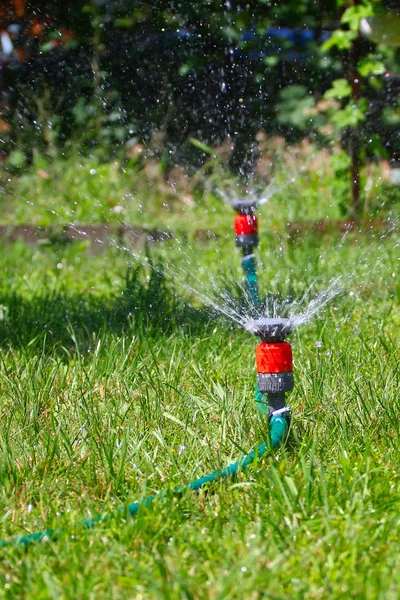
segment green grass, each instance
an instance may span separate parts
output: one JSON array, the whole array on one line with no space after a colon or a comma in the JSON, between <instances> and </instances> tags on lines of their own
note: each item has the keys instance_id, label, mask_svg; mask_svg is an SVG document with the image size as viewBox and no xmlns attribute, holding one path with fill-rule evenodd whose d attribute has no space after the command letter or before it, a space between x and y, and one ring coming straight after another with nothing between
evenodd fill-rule
<instances>
[{"instance_id":1,"label":"green grass","mask_svg":"<svg viewBox=\"0 0 400 600\"><path fill-rule=\"evenodd\" d=\"M84 157L74 152L68 159L59 157L51 160L35 153L32 165L22 171L0 169L1 209L0 224L21 224L29 223L42 226L93 223L125 223L171 230L175 233L190 234L200 229L212 229L217 233L230 231L233 213L221 199L217 191L232 184L232 173L216 158L210 158L198 171L177 169L167 172L164 159L151 157L100 163L96 157ZM276 150L271 139L271 155L261 156L261 164L269 165L273 154L274 168L273 177L277 190L266 205L260 207L260 213L269 228L284 230L288 221L350 218L350 180L347 170L349 157L335 149L322 151L309 142L299 146L284 146ZM364 202L363 216L365 220L398 215L397 190L384 181L382 164L370 164L364 171L361 178L361 190Z\"/></svg>"},{"instance_id":2,"label":"green grass","mask_svg":"<svg viewBox=\"0 0 400 600\"><path fill-rule=\"evenodd\" d=\"M240 263L229 238L194 249L173 242L151 251L155 264L173 265L164 275L139 266L145 256L131 257L115 249L93 257L81 246L26 249L21 245L3 248L0 290L0 374L1 414L0 491L2 539L60 525L66 531L56 540L28 548L12 547L1 551L0 598L121 598L154 599L368 598L397 599L400 594L400 473L398 333L400 320L396 237L378 240L352 235L339 245L335 239L310 237L295 243L263 231L260 253L263 290L298 296L313 279L321 290L334 275L343 274L344 292L325 312L292 335L296 385L288 400L294 412L291 443L230 482L214 484L208 491L176 497L167 490L232 462L267 437L267 425L254 412L254 337L207 312L194 292L185 290L184 268L195 276L201 291L207 291L211 275L221 280L225 273L240 278ZM161 490L168 495L134 519L119 517L86 533L72 526L77 520L113 510Z\"/></svg>"}]
</instances>

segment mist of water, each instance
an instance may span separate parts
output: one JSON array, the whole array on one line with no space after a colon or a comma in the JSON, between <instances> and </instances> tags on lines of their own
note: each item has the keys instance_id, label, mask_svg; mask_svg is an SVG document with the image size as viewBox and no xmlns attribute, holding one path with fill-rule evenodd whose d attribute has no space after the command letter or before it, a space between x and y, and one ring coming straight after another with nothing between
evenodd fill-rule
<instances>
[{"instance_id":1,"label":"mist of water","mask_svg":"<svg viewBox=\"0 0 400 600\"><path fill-rule=\"evenodd\" d=\"M307 323L327 307L332 300L349 288L350 282L354 283L355 266L348 269L347 276L341 276L325 281L315 279L297 298L269 294L256 307L252 301L245 285L237 281L227 281L222 275L216 279L210 278L206 281L197 276L197 268L193 257L189 256L187 247L177 240L173 243L179 244L179 251L186 261L186 268L175 264L171 261L163 262L161 266L153 263L143 250L135 250L122 244L119 240L109 238L108 243L126 254L128 260L134 260L146 265L153 270L169 277L178 287L193 295L203 304L211 309L210 318L214 318L218 314L224 316L242 328L254 334L262 321L281 318L288 319L291 330ZM250 205L256 201L258 205L267 202L280 188L273 182L260 191L254 187L250 188L245 199ZM239 192L239 188L232 187L229 193L225 190L219 194L229 205L244 197ZM81 230L78 225L70 224L80 237L85 236L86 232ZM337 246L338 253L343 246L348 231L342 237ZM296 281L301 280L302 275L301 271L291 277ZM323 261L330 250L326 250L319 257ZM282 270L276 273L278 278L286 268L282 264ZM104 244L104 240L96 239L97 244ZM370 245L365 251L367 262ZM323 290L314 291L322 285Z\"/></svg>"},{"instance_id":2,"label":"mist of water","mask_svg":"<svg viewBox=\"0 0 400 600\"><path fill-rule=\"evenodd\" d=\"M273 179L268 185L261 186L256 184L251 180L242 185L238 182L234 181L230 181L223 187L217 189L217 195L228 205L235 208L239 205L244 208L255 208L268 202L272 197L274 195L282 190L284 185L276 183Z\"/></svg>"}]
</instances>

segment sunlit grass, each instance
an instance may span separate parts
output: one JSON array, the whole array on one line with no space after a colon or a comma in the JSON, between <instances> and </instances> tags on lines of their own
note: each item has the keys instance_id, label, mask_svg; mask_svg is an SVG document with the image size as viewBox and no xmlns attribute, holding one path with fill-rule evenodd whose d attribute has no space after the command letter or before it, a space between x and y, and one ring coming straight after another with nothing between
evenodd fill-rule
<instances>
[{"instance_id":1,"label":"sunlit grass","mask_svg":"<svg viewBox=\"0 0 400 600\"><path fill-rule=\"evenodd\" d=\"M372 244L369 238L345 240L341 249L333 239L320 248L317 237L304 243L279 245L273 236L264 238L261 250L263 291L297 294L312 280L319 290L336 274L346 274L344 293L318 318L292 335L296 386L288 399L293 411L292 443L231 482L215 484L208 492L178 498L170 494L133 520L120 517L86 533L72 527L77 520L115 509L161 490L165 491L233 461L267 436L267 426L254 412L254 338L204 310L192 293L185 290L183 276L173 277L180 267L191 270L206 291L211 276L220 277L229 271L240 278L240 265L227 241L191 250L173 243L154 251L154 260L174 265L165 273L137 270L138 261L117 250L91 257L80 247L26 249L21 246L3 249L0 298L1 388L0 471L3 539L57 525L65 531L57 541L2 550L1 595L5 597L78 598L397 598L399 593L398 562L398 503L400 499L398 413L399 406L398 329L400 320L397 260L394 236Z\"/></svg>"}]
</instances>

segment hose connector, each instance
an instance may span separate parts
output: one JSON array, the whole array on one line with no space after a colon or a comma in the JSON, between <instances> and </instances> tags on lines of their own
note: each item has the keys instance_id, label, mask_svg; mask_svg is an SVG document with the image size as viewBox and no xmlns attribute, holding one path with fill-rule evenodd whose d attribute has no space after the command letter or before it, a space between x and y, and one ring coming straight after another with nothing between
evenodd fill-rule
<instances>
[{"instance_id":1,"label":"hose connector","mask_svg":"<svg viewBox=\"0 0 400 600\"><path fill-rule=\"evenodd\" d=\"M261 393L267 395L270 413L285 408L285 394L294 388L292 347L284 338L290 333L292 326L289 319L259 319L252 322L249 328L254 334L260 337L262 341L256 346L256 367L258 384L258 388Z\"/></svg>"},{"instance_id":2,"label":"hose connector","mask_svg":"<svg viewBox=\"0 0 400 600\"><path fill-rule=\"evenodd\" d=\"M251 199L243 198L232 203L232 206L237 213L234 220L234 225L236 246L243 248L246 253L251 253L253 248L258 245L258 224L255 212L257 208L257 202Z\"/></svg>"},{"instance_id":3,"label":"hose connector","mask_svg":"<svg viewBox=\"0 0 400 600\"><path fill-rule=\"evenodd\" d=\"M252 212L246 214L240 213L236 215L234 220L235 242L237 247L246 248L252 248L258 245L259 241L258 236L258 224L256 215Z\"/></svg>"},{"instance_id":4,"label":"hose connector","mask_svg":"<svg viewBox=\"0 0 400 600\"><path fill-rule=\"evenodd\" d=\"M285 407L285 393L291 391L294 386L294 382L292 368L292 349L290 344L286 342L270 343L261 342L256 348L256 365L258 384L258 388L262 393L267 394L270 407L276 410Z\"/></svg>"}]
</instances>

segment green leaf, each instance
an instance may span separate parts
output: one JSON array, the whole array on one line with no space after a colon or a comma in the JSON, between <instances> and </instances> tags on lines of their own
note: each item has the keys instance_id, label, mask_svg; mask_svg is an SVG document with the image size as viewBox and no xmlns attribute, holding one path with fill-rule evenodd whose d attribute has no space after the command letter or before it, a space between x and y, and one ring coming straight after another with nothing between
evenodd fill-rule
<instances>
[{"instance_id":1,"label":"green leaf","mask_svg":"<svg viewBox=\"0 0 400 600\"><path fill-rule=\"evenodd\" d=\"M307 87L299 85L293 85L285 88L280 92L281 101L276 106L278 112L277 119L279 124L293 126L302 129L310 124L311 110L314 105L314 99L308 95Z\"/></svg>"},{"instance_id":2,"label":"green leaf","mask_svg":"<svg viewBox=\"0 0 400 600\"><path fill-rule=\"evenodd\" d=\"M353 31L346 31L339 29L334 31L330 38L322 45L321 49L324 53L334 47L335 47L339 50L347 50L351 48L352 43L357 36L357 33Z\"/></svg>"},{"instance_id":3,"label":"green leaf","mask_svg":"<svg viewBox=\"0 0 400 600\"><path fill-rule=\"evenodd\" d=\"M351 31L358 33L358 28L359 30L361 19L369 17L374 15L374 11L371 5L360 4L360 5L351 6L346 9L343 14L341 19L341 23L348 25Z\"/></svg>"},{"instance_id":4,"label":"green leaf","mask_svg":"<svg viewBox=\"0 0 400 600\"><path fill-rule=\"evenodd\" d=\"M379 135L375 134L372 134L369 138L367 142L368 146L368 151L373 153L374 156L381 157L387 157L388 153L387 149L383 146L381 141Z\"/></svg>"},{"instance_id":5,"label":"green leaf","mask_svg":"<svg viewBox=\"0 0 400 600\"><path fill-rule=\"evenodd\" d=\"M52 40L45 43L40 46L40 50L42 53L46 53L54 49L54 44Z\"/></svg>"},{"instance_id":6,"label":"green leaf","mask_svg":"<svg viewBox=\"0 0 400 600\"><path fill-rule=\"evenodd\" d=\"M378 78L374 76L371 76L368 81L370 87L376 90L381 90L383 86L383 83L382 78Z\"/></svg>"},{"instance_id":7,"label":"green leaf","mask_svg":"<svg viewBox=\"0 0 400 600\"><path fill-rule=\"evenodd\" d=\"M10 154L7 161L10 166L17 169L22 168L26 163L26 158L25 154L21 151L17 150L13 150Z\"/></svg>"},{"instance_id":8,"label":"green leaf","mask_svg":"<svg viewBox=\"0 0 400 600\"><path fill-rule=\"evenodd\" d=\"M285 88L280 92L280 96L282 100L298 100L304 98L307 94L307 90L305 86L295 84L289 86Z\"/></svg>"},{"instance_id":9,"label":"green leaf","mask_svg":"<svg viewBox=\"0 0 400 600\"><path fill-rule=\"evenodd\" d=\"M275 56L269 56L264 58L263 60L264 64L268 67L273 67L277 65L279 60L278 57L278 56L273 55Z\"/></svg>"},{"instance_id":10,"label":"green leaf","mask_svg":"<svg viewBox=\"0 0 400 600\"><path fill-rule=\"evenodd\" d=\"M400 108L394 108L388 107L384 109L383 113L383 117L384 123L390 126L400 126Z\"/></svg>"},{"instance_id":11,"label":"green leaf","mask_svg":"<svg viewBox=\"0 0 400 600\"><path fill-rule=\"evenodd\" d=\"M129 17L120 17L122 18L117 18L114 22L115 27L128 28L132 27L133 26L135 22L133 18Z\"/></svg>"},{"instance_id":12,"label":"green leaf","mask_svg":"<svg viewBox=\"0 0 400 600\"><path fill-rule=\"evenodd\" d=\"M333 98L339 99L344 98L350 96L352 91L349 82L343 78L339 78L341 79L334 80L332 84L332 88L331 88L324 93L324 98L328 99Z\"/></svg>"},{"instance_id":13,"label":"green leaf","mask_svg":"<svg viewBox=\"0 0 400 600\"><path fill-rule=\"evenodd\" d=\"M386 70L383 62L375 59L365 58L359 62L358 70L359 74L363 77L367 77L371 75L380 75L384 74Z\"/></svg>"},{"instance_id":14,"label":"green leaf","mask_svg":"<svg viewBox=\"0 0 400 600\"><path fill-rule=\"evenodd\" d=\"M189 140L191 144L192 144L203 152L211 156L215 155L214 154L214 149L199 140L195 138L190 138Z\"/></svg>"},{"instance_id":15,"label":"green leaf","mask_svg":"<svg viewBox=\"0 0 400 600\"><path fill-rule=\"evenodd\" d=\"M343 109L335 112L331 118L332 122L336 125L341 129L348 127L355 127L365 120L365 114L362 107L356 104L349 104Z\"/></svg>"}]
</instances>

